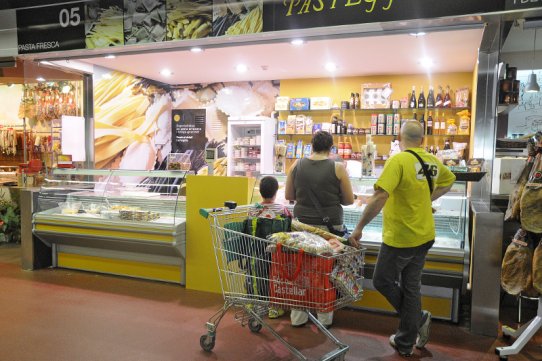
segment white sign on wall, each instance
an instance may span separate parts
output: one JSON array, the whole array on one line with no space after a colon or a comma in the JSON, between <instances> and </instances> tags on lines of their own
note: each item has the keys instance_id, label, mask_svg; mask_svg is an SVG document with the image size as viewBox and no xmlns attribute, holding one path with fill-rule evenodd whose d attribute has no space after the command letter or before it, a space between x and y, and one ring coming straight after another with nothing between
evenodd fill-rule
<instances>
[{"instance_id":1,"label":"white sign on wall","mask_svg":"<svg viewBox=\"0 0 542 361\"><path fill-rule=\"evenodd\" d=\"M77 162L81 162L86 160L85 143L85 117L67 116L62 115L62 129L61 144L62 154L67 154L72 155L72 161Z\"/></svg>"},{"instance_id":2,"label":"white sign on wall","mask_svg":"<svg viewBox=\"0 0 542 361\"><path fill-rule=\"evenodd\" d=\"M517 80L521 80L520 92L518 102L518 106L509 113L508 122L508 137L511 137L515 134L522 134L527 135L538 131L542 131L542 91L537 93L526 93L524 90L527 79L531 71L521 70L523 71L518 71ZM542 85L542 69L534 71L537 76L538 83Z\"/></svg>"}]
</instances>

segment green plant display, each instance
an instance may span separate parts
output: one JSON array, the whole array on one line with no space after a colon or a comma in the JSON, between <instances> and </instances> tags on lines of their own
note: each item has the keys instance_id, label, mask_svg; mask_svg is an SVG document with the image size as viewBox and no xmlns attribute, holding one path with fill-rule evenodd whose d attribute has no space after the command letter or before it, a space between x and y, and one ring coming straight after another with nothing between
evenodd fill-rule
<instances>
[{"instance_id":1,"label":"green plant display","mask_svg":"<svg viewBox=\"0 0 542 361\"><path fill-rule=\"evenodd\" d=\"M0 199L0 240L6 242L19 243L21 239L20 211L20 209L16 203L2 199Z\"/></svg>"}]
</instances>

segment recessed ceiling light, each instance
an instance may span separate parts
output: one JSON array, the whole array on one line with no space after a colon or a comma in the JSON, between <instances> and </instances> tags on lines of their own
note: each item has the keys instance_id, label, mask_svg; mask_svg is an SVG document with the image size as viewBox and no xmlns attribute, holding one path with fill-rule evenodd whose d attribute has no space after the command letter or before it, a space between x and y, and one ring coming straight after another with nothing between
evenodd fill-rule
<instances>
[{"instance_id":1,"label":"recessed ceiling light","mask_svg":"<svg viewBox=\"0 0 542 361\"><path fill-rule=\"evenodd\" d=\"M425 36L427 34L424 32L413 32L411 33L408 34L415 37L417 37Z\"/></svg>"},{"instance_id":2,"label":"recessed ceiling light","mask_svg":"<svg viewBox=\"0 0 542 361\"><path fill-rule=\"evenodd\" d=\"M116 57L115 55L111 54L107 55L104 57L107 59L115 59Z\"/></svg>"},{"instance_id":3,"label":"recessed ceiling light","mask_svg":"<svg viewBox=\"0 0 542 361\"><path fill-rule=\"evenodd\" d=\"M427 57L426 57L419 59L419 64L423 67L428 68L432 67L434 64L432 59Z\"/></svg>"},{"instance_id":4,"label":"recessed ceiling light","mask_svg":"<svg viewBox=\"0 0 542 361\"><path fill-rule=\"evenodd\" d=\"M200 47L193 47L189 50L192 52L197 53L203 52L203 49Z\"/></svg>"},{"instance_id":5,"label":"recessed ceiling light","mask_svg":"<svg viewBox=\"0 0 542 361\"><path fill-rule=\"evenodd\" d=\"M112 79L112 75L109 73L105 73L100 76L104 79Z\"/></svg>"},{"instance_id":6,"label":"recessed ceiling light","mask_svg":"<svg viewBox=\"0 0 542 361\"><path fill-rule=\"evenodd\" d=\"M174 73L170 70L168 69L165 69L161 70L160 74L167 77L171 76Z\"/></svg>"},{"instance_id":7,"label":"recessed ceiling light","mask_svg":"<svg viewBox=\"0 0 542 361\"><path fill-rule=\"evenodd\" d=\"M246 72L248 69L247 65L243 64L238 64L236 67L237 72L242 73Z\"/></svg>"},{"instance_id":8,"label":"recessed ceiling light","mask_svg":"<svg viewBox=\"0 0 542 361\"><path fill-rule=\"evenodd\" d=\"M40 61L39 64L42 65L49 65L49 66L53 65L51 62L47 61Z\"/></svg>"},{"instance_id":9,"label":"recessed ceiling light","mask_svg":"<svg viewBox=\"0 0 542 361\"><path fill-rule=\"evenodd\" d=\"M337 66L336 64L332 62L329 62L325 64L325 69L330 72L333 72L337 70Z\"/></svg>"},{"instance_id":10,"label":"recessed ceiling light","mask_svg":"<svg viewBox=\"0 0 542 361\"><path fill-rule=\"evenodd\" d=\"M44 82L45 80L45 78L44 78L40 76L41 77L37 77L36 80L39 82Z\"/></svg>"},{"instance_id":11,"label":"recessed ceiling light","mask_svg":"<svg viewBox=\"0 0 542 361\"><path fill-rule=\"evenodd\" d=\"M291 41L291 44L295 46L300 46L304 44L306 42L302 39L295 39Z\"/></svg>"}]
</instances>

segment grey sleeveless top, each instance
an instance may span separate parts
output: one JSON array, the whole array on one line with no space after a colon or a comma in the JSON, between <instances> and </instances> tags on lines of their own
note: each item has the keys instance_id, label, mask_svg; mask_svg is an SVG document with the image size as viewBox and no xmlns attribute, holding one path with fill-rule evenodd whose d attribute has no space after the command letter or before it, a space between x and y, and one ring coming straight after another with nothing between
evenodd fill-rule
<instances>
[{"instance_id":1,"label":"grey sleeveless top","mask_svg":"<svg viewBox=\"0 0 542 361\"><path fill-rule=\"evenodd\" d=\"M335 174L335 163L332 159L319 160L315 161L307 158L303 158L298 162L296 166L292 171L291 175L294 181L296 201L294 208L294 216L304 223L314 225L323 225L324 223L308 193L309 189L311 189L321 205L324 214L330 218L331 225L343 225L343 209L340 203L341 201L340 181Z\"/></svg>"}]
</instances>

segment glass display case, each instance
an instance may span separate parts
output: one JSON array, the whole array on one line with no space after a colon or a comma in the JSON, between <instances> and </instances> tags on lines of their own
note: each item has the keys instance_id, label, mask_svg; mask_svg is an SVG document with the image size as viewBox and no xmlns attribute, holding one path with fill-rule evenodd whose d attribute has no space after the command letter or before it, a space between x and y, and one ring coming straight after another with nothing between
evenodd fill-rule
<instances>
[{"instance_id":1,"label":"glass display case","mask_svg":"<svg viewBox=\"0 0 542 361\"><path fill-rule=\"evenodd\" d=\"M65 169L54 169L51 177L47 178L38 195L37 211L33 214L33 233L46 244L53 248L53 266L80 269L174 282L184 284L185 244L185 210L184 183L186 172L182 171L96 170Z\"/></svg>"},{"instance_id":2,"label":"glass display case","mask_svg":"<svg viewBox=\"0 0 542 361\"><path fill-rule=\"evenodd\" d=\"M469 244L468 240L469 210L466 182L455 182L451 190L446 194L433 203L436 234L435 243L428 255L422 278L422 293L426 303L436 305L432 312L436 317L456 321L458 320L459 296L466 288L468 277ZM367 248L365 260L366 264L365 274L367 278L365 287L367 291L359 306L367 308L381 310L385 300L370 292L375 292L371 281L375 263L382 241L382 217L380 213L372 222L365 227L362 239L363 246ZM366 205L368 198L372 195L377 178L350 178L356 199L354 205L344 206L344 222L349 230L353 230L360 218ZM284 198L285 175L274 175L279 181L279 191L277 195L277 201L293 208Z\"/></svg>"}]
</instances>

